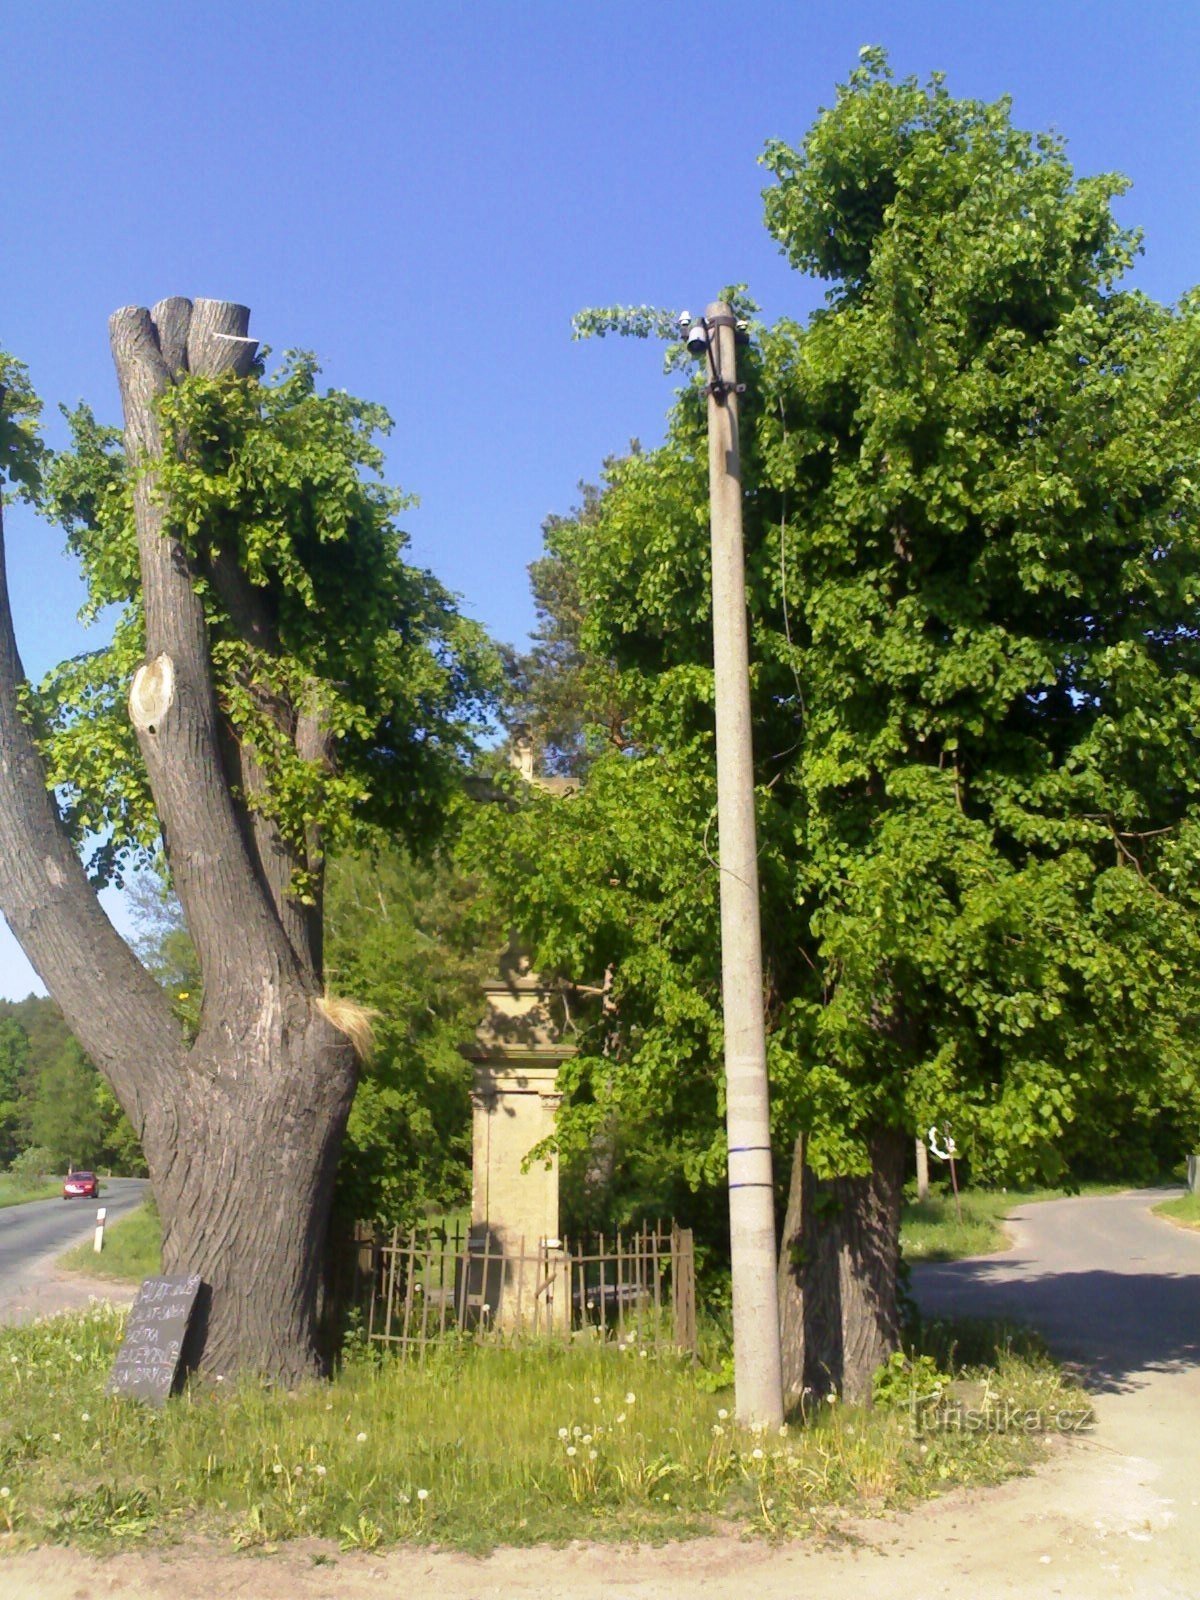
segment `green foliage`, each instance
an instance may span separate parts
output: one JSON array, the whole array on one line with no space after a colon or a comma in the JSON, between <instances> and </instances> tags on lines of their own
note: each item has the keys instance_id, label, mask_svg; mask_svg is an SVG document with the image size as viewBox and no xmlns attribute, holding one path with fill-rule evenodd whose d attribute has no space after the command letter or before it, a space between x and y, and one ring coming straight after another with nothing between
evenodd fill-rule
<instances>
[{"instance_id":1,"label":"green foliage","mask_svg":"<svg viewBox=\"0 0 1200 1600\"><path fill-rule=\"evenodd\" d=\"M13 1171L63 1172L71 1165L86 1168L108 1168L134 1175L144 1172L144 1160L133 1130L108 1087L70 1033L56 1005L50 1000L31 996L19 1003L0 1001L0 1139L8 1140L0 1149Z\"/></svg>"},{"instance_id":2,"label":"green foliage","mask_svg":"<svg viewBox=\"0 0 1200 1600\"><path fill-rule=\"evenodd\" d=\"M1193 1044L1200 951L1198 519L1200 295L1166 308L1118 285L1137 243L1111 216L1118 178L1076 179L1059 140L1014 130L1007 107L951 98L940 81L894 83L881 55L871 51L799 147L768 146L767 225L793 264L831 279L828 305L808 322L758 326L744 358L743 467L769 1058L780 1147L802 1128L819 1175L862 1172L871 1128L949 1126L976 1179L1051 1182L1098 1161L1154 1169L1171 1143L1192 1142L1200 1113ZM718 914L704 400L697 381L679 395L662 448L610 464L587 514L553 526L551 556L575 570L582 651L619 670L627 748L597 757L582 793L566 801L529 794L514 811L480 817L473 847L543 968L606 987L567 1073L563 1146L584 1149L614 1114L704 1187L723 1176Z\"/></svg>"},{"instance_id":3,"label":"green foliage","mask_svg":"<svg viewBox=\"0 0 1200 1600\"><path fill-rule=\"evenodd\" d=\"M331 851L361 846L381 828L417 839L435 830L463 756L486 724L500 666L481 629L458 614L452 598L434 578L401 559L407 540L395 521L406 501L380 481L383 459L378 437L392 427L386 411L338 391L318 392L314 360L293 351L272 381L186 378L166 392L159 407L165 436L173 445L153 468L175 534L193 562L208 622L216 695L228 727L269 776L265 791L245 799L274 820L301 857L314 829ZM68 414L74 448L53 460L47 473L47 504L81 560L89 594L85 618L119 606L112 644L50 672L36 697L43 751L75 836L88 841L92 874L105 881L152 860L158 841L156 820L124 702L130 676L144 654L131 477L118 436L84 408ZM297 748L296 727L303 718L318 722L336 743L336 763ZM317 885L301 874L292 887L299 898L312 899Z\"/></svg>"},{"instance_id":4,"label":"green foliage","mask_svg":"<svg viewBox=\"0 0 1200 1600\"><path fill-rule=\"evenodd\" d=\"M470 1065L461 1052L483 1014L482 981L491 971L500 939L481 915L474 883L442 856L419 862L399 846L373 853L341 857L331 865L326 901L327 967L331 989L374 1010L375 1051L363 1070L351 1114L339 1170L337 1204L344 1217L412 1222L426 1213L459 1204L469 1192L471 1151Z\"/></svg>"}]
</instances>

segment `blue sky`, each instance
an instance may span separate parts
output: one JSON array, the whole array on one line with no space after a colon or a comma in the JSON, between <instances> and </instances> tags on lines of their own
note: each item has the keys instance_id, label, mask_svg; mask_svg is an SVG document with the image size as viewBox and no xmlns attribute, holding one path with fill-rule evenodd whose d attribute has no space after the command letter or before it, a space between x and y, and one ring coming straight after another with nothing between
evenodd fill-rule
<instances>
[{"instance_id":1,"label":"blue sky","mask_svg":"<svg viewBox=\"0 0 1200 1600\"><path fill-rule=\"evenodd\" d=\"M44 0L0 15L5 72L4 240L0 247L0 345L26 361L48 408L51 440L62 439L54 406L87 398L104 418L118 420L105 320L116 306L178 294L234 298L252 306L252 331L278 351L295 345L318 352L330 383L386 404L396 419L389 475L422 501L407 517L414 558L433 569L499 637L519 641L532 622L525 567L538 553L542 519L573 504L576 484L634 437L654 443L672 390L656 348L635 342L572 343L569 318L581 305L618 303L700 308L724 282L746 281L768 317L808 311L822 292L787 269L761 226L761 147L770 136L797 142L867 42L884 44L899 74L946 71L951 92L987 98L1010 93L1019 124L1064 132L1078 172L1120 169L1134 180L1119 213L1147 233L1136 279L1149 294L1171 301L1200 278L1200 148L1195 85L1200 56L1200 9L1192 4L1057 3L719 4L562 0L456 3L175 0ZM95 642L73 623L83 593L57 533L15 509L8 516L9 565L19 637L30 674ZM35 977L0 925L0 996L28 993Z\"/></svg>"}]
</instances>

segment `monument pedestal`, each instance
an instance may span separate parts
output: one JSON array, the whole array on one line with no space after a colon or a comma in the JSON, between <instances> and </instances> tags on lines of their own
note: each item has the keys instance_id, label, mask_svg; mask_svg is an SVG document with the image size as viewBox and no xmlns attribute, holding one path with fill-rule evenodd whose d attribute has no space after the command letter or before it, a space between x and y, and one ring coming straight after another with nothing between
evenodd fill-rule
<instances>
[{"instance_id":1,"label":"monument pedestal","mask_svg":"<svg viewBox=\"0 0 1200 1600\"><path fill-rule=\"evenodd\" d=\"M574 1048L563 1044L555 1013L557 997L532 973L514 970L486 986L488 1011L467 1054L474 1061L472 1209L466 1304L469 1317L511 1332L569 1332L570 1323L570 1265L559 1243L559 1174L557 1151L534 1155L539 1146L553 1138L560 1096L557 1085L558 1069Z\"/></svg>"}]
</instances>

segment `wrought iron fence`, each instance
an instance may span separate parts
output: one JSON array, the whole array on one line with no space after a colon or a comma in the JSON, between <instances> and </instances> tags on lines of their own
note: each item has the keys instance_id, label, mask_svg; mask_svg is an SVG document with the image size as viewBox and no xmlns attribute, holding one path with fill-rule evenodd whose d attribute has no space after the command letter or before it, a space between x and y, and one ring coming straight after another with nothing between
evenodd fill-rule
<instances>
[{"instance_id":1,"label":"wrought iron fence","mask_svg":"<svg viewBox=\"0 0 1200 1600\"><path fill-rule=\"evenodd\" d=\"M360 1223L355 1238L353 1295L367 1340L419 1358L433 1342L452 1336L502 1342L538 1337L605 1340L694 1353L696 1346L694 1242L691 1229L651 1224L635 1232L533 1242L504 1237L481 1225L406 1230Z\"/></svg>"}]
</instances>

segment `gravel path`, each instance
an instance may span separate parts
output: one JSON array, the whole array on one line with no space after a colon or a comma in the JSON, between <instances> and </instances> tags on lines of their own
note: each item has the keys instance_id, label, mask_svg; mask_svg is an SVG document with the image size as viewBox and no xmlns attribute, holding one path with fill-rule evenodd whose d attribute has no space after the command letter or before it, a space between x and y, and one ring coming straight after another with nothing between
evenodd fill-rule
<instances>
[{"instance_id":1,"label":"gravel path","mask_svg":"<svg viewBox=\"0 0 1200 1600\"><path fill-rule=\"evenodd\" d=\"M572 1546L562 1550L502 1550L486 1560L408 1550L372 1557L342 1555L330 1547L288 1548L268 1557L189 1552L95 1560L73 1552L47 1549L0 1562L2 1600L212 1600L213 1596L276 1600L479 1600L496 1595L515 1600L788 1600L965 1600L1196 1600L1200 1593L1200 1481L1194 1461L1200 1420L1200 1236L1149 1216L1159 1194L1144 1193L1033 1205L1012 1215L1013 1248L1001 1255L920 1270L917 1295L927 1307L1033 1320L1062 1354L1087 1366L1095 1385L1098 1426L1035 1475L988 1491L954 1494L900 1517L863 1523L855 1547L773 1546L723 1538L655 1549Z\"/></svg>"}]
</instances>

